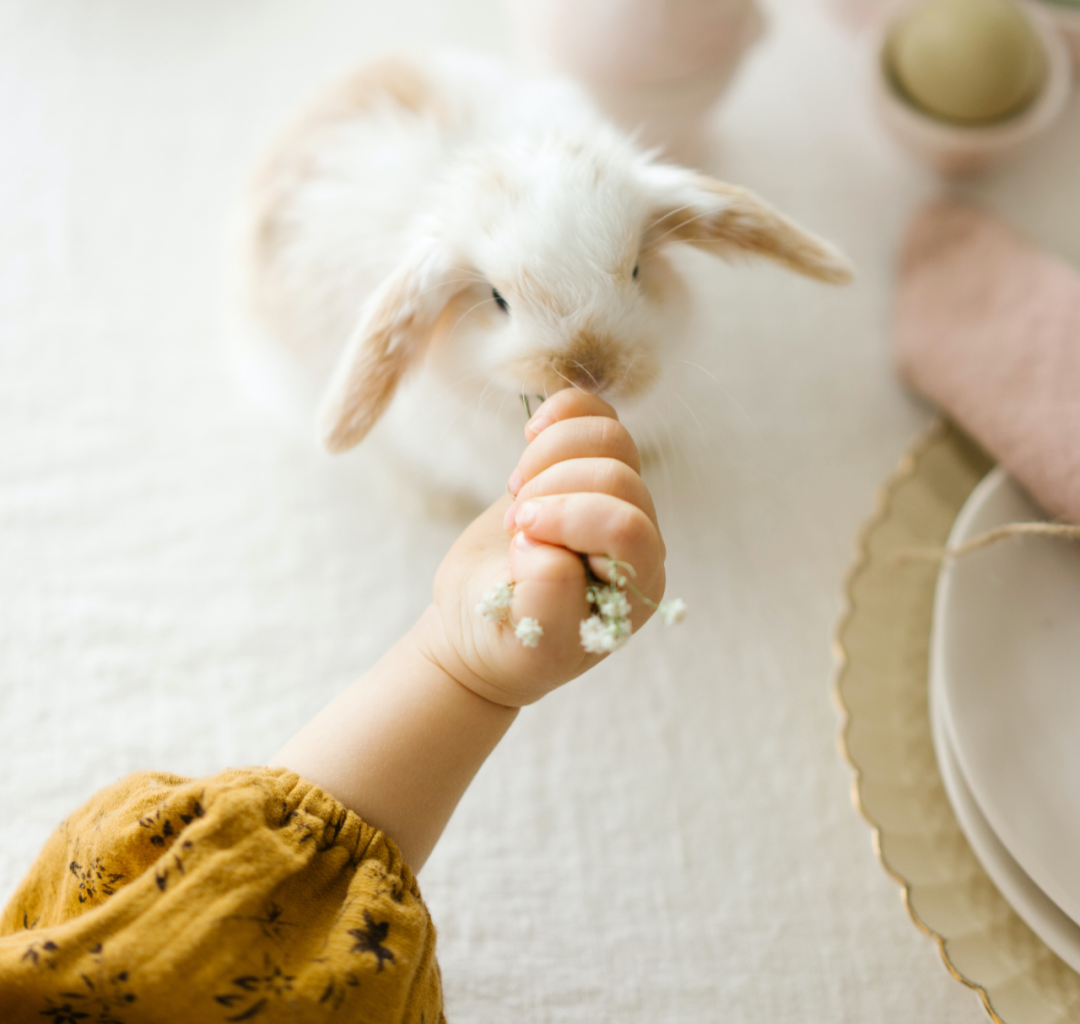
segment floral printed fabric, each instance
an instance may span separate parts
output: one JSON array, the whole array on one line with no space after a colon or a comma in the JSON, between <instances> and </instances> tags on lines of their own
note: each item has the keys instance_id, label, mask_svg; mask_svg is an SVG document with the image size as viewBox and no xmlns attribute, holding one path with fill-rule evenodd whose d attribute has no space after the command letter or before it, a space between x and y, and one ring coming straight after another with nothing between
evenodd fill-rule
<instances>
[{"instance_id":1,"label":"floral printed fabric","mask_svg":"<svg viewBox=\"0 0 1080 1024\"><path fill-rule=\"evenodd\" d=\"M130 1024L256 1021L444 1024L440 976L434 956L435 932L415 880L393 843L320 789L284 769L251 768L195 780L159 773L139 773L101 792L59 826L0 917L0 1019L7 1024Z\"/></svg>"}]
</instances>

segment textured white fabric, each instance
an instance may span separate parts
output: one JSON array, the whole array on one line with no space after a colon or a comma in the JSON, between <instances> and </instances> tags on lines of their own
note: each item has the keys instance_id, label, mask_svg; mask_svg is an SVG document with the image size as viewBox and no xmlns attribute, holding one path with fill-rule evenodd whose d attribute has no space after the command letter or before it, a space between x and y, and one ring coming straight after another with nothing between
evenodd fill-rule
<instances>
[{"instance_id":1,"label":"textured white fabric","mask_svg":"<svg viewBox=\"0 0 1080 1024\"><path fill-rule=\"evenodd\" d=\"M858 44L808 0L776 8L770 37L751 56L718 121L720 174L755 189L847 250L861 272L853 289L834 291L767 268L727 268L695 256L702 293L696 386L662 400L680 451L652 477L670 548L671 591L691 606L685 624L669 633L656 624L593 674L524 713L466 797L421 880L437 923L452 1022L750 1022L979 1021L978 1000L949 977L871 854L869 832L851 809L828 692L830 632L839 609L839 583L876 486L925 417L892 378L886 344L896 245L911 208L938 185L894 150L872 120ZM0 899L5 899L51 829L81 799L126 772L149 767L194 774L265 760L302 721L369 663L426 603L430 578L456 527L399 511L379 488L367 453L335 461L270 423L242 396L219 345L221 229L244 170L285 113L327 76L385 47L439 41L502 50L506 33L495 1L222 0L7 0L0 12ZM1074 107L1061 131L1039 151L972 190L1045 245L1080 263L1080 208L1070 182L1080 158L1080 113Z\"/></svg>"}]
</instances>

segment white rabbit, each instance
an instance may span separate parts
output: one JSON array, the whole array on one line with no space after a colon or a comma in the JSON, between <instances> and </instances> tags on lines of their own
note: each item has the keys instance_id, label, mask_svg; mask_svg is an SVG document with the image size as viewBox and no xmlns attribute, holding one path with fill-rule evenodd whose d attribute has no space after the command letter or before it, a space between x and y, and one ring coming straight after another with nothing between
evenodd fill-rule
<instances>
[{"instance_id":1,"label":"white rabbit","mask_svg":"<svg viewBox=\"0 0 1080 1024\"><path fill-rule=\"evenodd\" d=\"M605 121L578 90L566 82L519 82L474 58L384 58L330 89L280 139L255 176L244 217L247 306L259 328L292 353L311 387L323 394L319 422L322 441L334 453L353 447L375 426L397 462L414 468L427 487L486 503L499 496L523 446L521 396L545 395L571 384L601 394L623 412L649 391L684 332L685 285L664 251L679 241L722 255L761 255L825 282L849 280L849 265L835 249L788 221L749 192L658 161Z\"/></svg>"}]
</instances>

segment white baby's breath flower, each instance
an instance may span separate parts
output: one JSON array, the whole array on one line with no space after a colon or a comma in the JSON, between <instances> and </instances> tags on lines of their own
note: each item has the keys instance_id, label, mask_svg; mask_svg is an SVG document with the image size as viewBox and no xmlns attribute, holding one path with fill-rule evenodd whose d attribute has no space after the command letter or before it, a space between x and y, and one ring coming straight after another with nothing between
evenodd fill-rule
<instances>
[{"instance_id":1,"label":"white baby's breath flower","mask_svg":"<svg viewBox=\"0 0 1080 1024\"><path fill-rule=\"evenodd\" d=\"M599 654L611 653L623 644L631 633L629 620L619 619L606 622L599 616L595 615L580 622L579 631L582 646L588 653Z\"/></svg>"},{"instance_id":2,"label":"white baby's breath flower","mask_svg":"<svg viewBox=\"0 0 1080 1024\"><path fill-rule=\"evenodd\" d=\"M670 626L682 621L685 616L687 609L685 602L681 598L677 598L672 600L662 602L659 606L659 611L666 625Z\"/></svg>"},{"instance_id":3,"label":"white baby's breath flower","mask_svg":"<svg viewBox=\"0 0 1080 1024\"><path fill-rule=\"evenodd\" d=\"M659 611L667 626L679 623L685 616L688 606L680 599L674 599L657 605L643 595L630 581L637 574L625 563L611 561L609 581L605 586L593 576L586 587L585 597L595 613L580 622L579 633L582 647L591 654L609 654L621 647L632 634L631 614L632 606L623 588L629 587L644 604ZM527 647L535 648L544 632L538 621L530 616L515 623L510 612L514 589L514 583L505 583L484 592L475 611L488 621L511 627L517 640Z\"/></svg>"},{"instance_id":4,"label":"white baby's breath flower","mask_svg":"<svg viewBox=\"0 0 1080 1024\"><path fill-rule=\"evenodd\" d=\"M579 628L581 643L586 652L594 654L608 653L609 649L605 622L599 617L595 615L587 619L581 620Z\"/></svg>"},{"instance_id":5,"label":"white baby's breath flower","mask_svg":"<svg viewBox=\"0 0 1080 1024\"><path fill-rule=\"evenodd\" d=\"M538 645L538 640L543 634L543 630L536 618L524 617L515 626L515 636L523 646L534 648Z\"/></svg>"},{"instance_id":6,"label":"white baby's breath flower","mask_svg":"<svg viewBox=\"0 0 1080 1024\"><path fill-rule=\"evenodd\" d=\"M623 619L628 618L631 612L631 605L625 594L614 587L608 587L598 592L596 604L600 615L604 620Z\"/></svg>"},{"instance_id":7,"label":"white baby's breath flower","mask_svg":"<svg viewBox=\"0 0 1080 1024\"><path fill-rule=\"evenodd\" d=\"M513 592L513 584L502 584L497 587L484 592L481 600L476 607L477 613L487 620L496 623L503 623L509 620L509 610Z\"/></svg>"}]
</instances>

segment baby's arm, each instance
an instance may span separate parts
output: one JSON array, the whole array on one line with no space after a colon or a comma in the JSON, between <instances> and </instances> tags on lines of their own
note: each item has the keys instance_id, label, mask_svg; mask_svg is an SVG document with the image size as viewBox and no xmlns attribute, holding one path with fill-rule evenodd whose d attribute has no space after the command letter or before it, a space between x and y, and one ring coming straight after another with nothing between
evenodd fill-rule
<instances>
[{"instance_id":1,"label":"baby's arm","mask_svg":"<svg viewBox=\"0 0 1080 1024\"><path fill-rule=\"evenodd\" d=\"M422 866L475 773L509 727L519 709L601 661L581 648L578 624L592 613L585 598L586 572L578 552L588 553L592 570L606 579L607 555L637 570L636 587L655 603L664 593L663 545L650 496L640 478L637 448L606 402L577 390L565 390L545 401L525 430L530 443L509 483L510 494L494 504L465 530L437 571L434 600L414 627L367 673L320 712L269 763L288 768L313 781L393 839L414 871ZM512 628L485 621L474 610L484 591L514 580L513 618L537 618L545 632L536 648L526 648L516 641ZM646 604L632 601L635 631L653 612Z\"/></svg>"}]
</instances>

